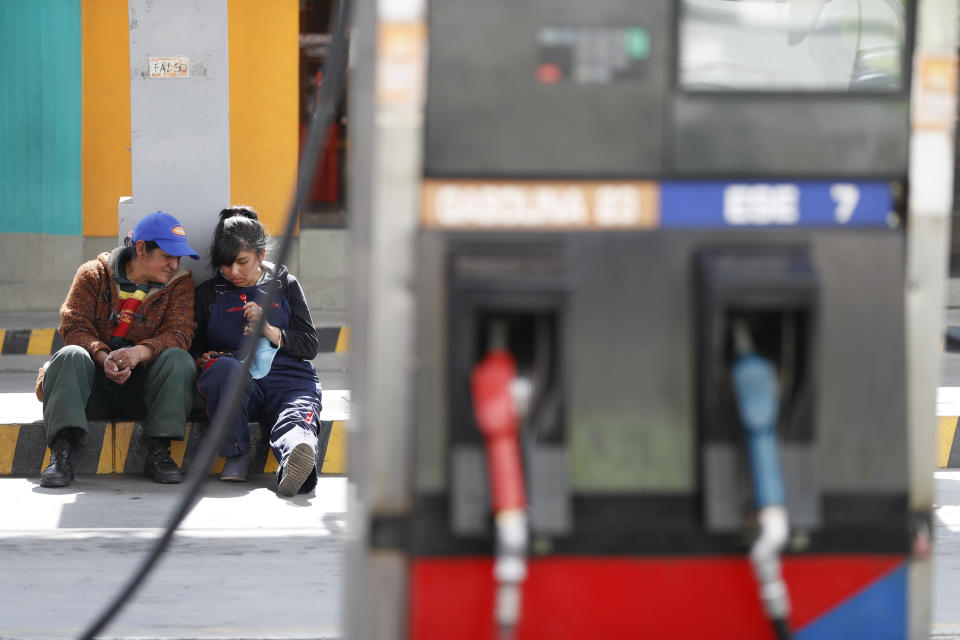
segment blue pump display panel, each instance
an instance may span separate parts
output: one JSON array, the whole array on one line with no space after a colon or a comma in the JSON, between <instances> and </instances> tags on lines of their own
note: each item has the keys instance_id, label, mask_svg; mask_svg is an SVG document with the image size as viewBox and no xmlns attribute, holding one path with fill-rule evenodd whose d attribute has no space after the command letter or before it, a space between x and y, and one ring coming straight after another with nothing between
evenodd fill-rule
<instances>
[{"instance_id":1,"label":"blue pump display panel","mask_svg":"<svg viewBox=\"0 0 960 640\"><path fill-rule=\"evenodd\" d=\"M894 227L897 221L890 185L887 181L837 182L824 181L742 182L713 181L665 181L660 183L660 227L665 228L834 227Z\"/></svg>"}]
</instances>

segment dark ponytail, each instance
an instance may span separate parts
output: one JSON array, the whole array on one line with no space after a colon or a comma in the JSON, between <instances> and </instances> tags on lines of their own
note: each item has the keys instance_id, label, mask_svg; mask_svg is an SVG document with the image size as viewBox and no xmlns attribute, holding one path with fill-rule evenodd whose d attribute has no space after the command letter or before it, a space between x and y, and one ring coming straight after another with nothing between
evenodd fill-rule
<instances>
[{"instance_id":1,"label":"dark ponytail","mask_svg":"<svg viewBox=\"0 0 960 640\"><path fill-rule=\"evenodd\" d=\"M255 253L268 249L270 238L259 221L258 213L250 207L244 206L236 206L223 209L220 213L210 251L211 265L215 271L220 267L232 264L240 252L246 250L251 250Z\"/></svg>"}]
</instances>

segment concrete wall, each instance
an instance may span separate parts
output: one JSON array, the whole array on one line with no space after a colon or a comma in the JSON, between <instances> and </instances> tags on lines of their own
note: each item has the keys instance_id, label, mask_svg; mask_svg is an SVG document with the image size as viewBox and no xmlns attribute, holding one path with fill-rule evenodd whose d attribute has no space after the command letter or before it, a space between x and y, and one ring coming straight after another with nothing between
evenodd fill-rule
<instances>
[{"instance_id":1,"label":"concrete wall","mask_svg":"<svg viewBox=\"0 0 960 640\"><path fill-rule=\"evenodd\" d=\"M279 235L283 230L296 182L299 145L298 136L299 108L299 7L297 0L229 0L230 106L230 203L250 205L257 210L268 231Z\"/></svg>"},{"instance_id":2,"label":"concrete wall","mask_svg":"<svg viewBox=\"0 0 960 640\"><path fill-rule=\"evenodd\" d=\"M116 246L141 216L160 208L181 219L195 248L206 254L218 210L232 203L256 207L269 232L281 234L296 178L298 152L299 66L297 0L94 0L1 0L0 5L0 42L6 63L0 90L0 273L0 310L58 310L79 264ZM294 243L288 265L303 282L311 308L336 314L346 309L346 230L311 230ZM190 59L189 78L150 78L149 57L184 56ZM206 262L186 261L198 281L210 275ZM117 205L124 197L133 197L129 205Z\"/></svg>"},{"instance_id":3,"label":"concrete wall","mask_svg":"<svg viewBox=\"0 0 960 640\"><path fill-rule=\"evenodd\" d=\"M0 253L3 257L3 268L0 272L0 311L46 311L59 309L79 265L116 246L116 238L0 233ZM288 264L290 269L302 283L310 307L315 313L315 320L323 319L325 313L332 319L342 319L346 316L348 293L348 231L344 229L304 229L294 242Z\"/></svg>"},{"instance_id":4,"label":"concrete wall","mask_svg":"<svg viewBox=\"0 0 960 640\"><path fill-rule=\"evenodd\" d=\"M303 229L300 234L296 261L291 261L291 268L303 285L308 304L312 310L325 311L335 314L345 315L348 307L348 254L349 250L348 233L347 229Z\"/></svg>"},{"instance_id":5,"label":"concrete wall","mask_svg":"<svg viewBox=\"0 0 960 640\"><path fill-rule=\"evenodd\" d=\"M117 198L131 193L129 49L126 0L56 0L52 2L18 1L0 3L0 39L8 65L0 91L0 111L9 115L2 120L13 126L3 131L0 154L9 158L0 170L0 192L4 193L0 214L0 252L5 264L0 276L0 310L58 310L79 264L117 245ZM42 172L35 172L38 157ZM27 207L14 201L33 203Z\"/></svg>"},{"instance_id":6,"label":"concrete wall","mask_svg":"<svg viewBox=\"0 0 960 640\"><path fill-rule=\"evenodd\" d=\"M81 61L79 56L81 37L81 5L79 0L54 0L42 3L31 0L6 0L0 3L0 48L4 65L0 85L0 229L8 233L34 233L66 236L79 234L81 230Z\"/></svg>"},{"instance_id":7,"label":"concrete wall","mask_svg":"<svg viewBox=\"0 0 960 640\"><path fill-rule=\"evenodd\" d=\"M118 232L117 205L119 198L132 194L131 171L130 58L129 53L128 9L126 0L82 0L82 57L84 69L90 70L83 75L82 110L82 185L83 236L111 238L109 243L115 246Z\"/></svg>"},{"instance_id":8,"label":"concrete wall","mask_svg":"<svg viewBox=\"0 0 960 640\"><path fill-rule=\"evenodd\" d=\"M68 236L28 233L1 233L0 238L0 252L3 268L0 272L0 311L42 311L59 310L79 265L116 245L116 238Z\"/></svg>"}]
</instances>

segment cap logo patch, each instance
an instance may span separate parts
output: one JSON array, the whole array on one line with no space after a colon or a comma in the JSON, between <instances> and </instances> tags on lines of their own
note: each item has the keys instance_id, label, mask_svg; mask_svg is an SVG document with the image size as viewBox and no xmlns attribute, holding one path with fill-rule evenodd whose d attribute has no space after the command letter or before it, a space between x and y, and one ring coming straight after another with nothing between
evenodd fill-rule
<instances>
[{"instance_id":1,"label":"cap logo patch","mask_svg":"<svg viewBox=\"0 0 960 640\"><path fill-rule=\"evenodd\" d=\"M186 235L184 229L180 226L175 226L171 228L171 232L175 234L181 236L185 236Z\"/></svg>"}]
</instances>

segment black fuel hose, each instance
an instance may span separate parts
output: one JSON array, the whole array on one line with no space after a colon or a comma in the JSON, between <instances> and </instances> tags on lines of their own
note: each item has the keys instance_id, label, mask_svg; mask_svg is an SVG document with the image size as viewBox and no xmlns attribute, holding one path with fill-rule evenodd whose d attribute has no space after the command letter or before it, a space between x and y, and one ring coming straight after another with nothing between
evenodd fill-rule
<instances>
[{"instance_id":1,"label":"black fuel hose","mask_svg":"<svg viewBox=\"0 0 960 640\"><path fill-rule=\"evenodd\" d=\"M792 636L787 620L781 618L779 619L772 620L774 630L777 640L791 640Z\"/></svg>"},{"instance_id":2,"label":"black fuel hose","mask_svg":"<svg viewBox=\"0 0 960 640\"><path fill-rule=\"evenodd\" d=\"M83 633L77 637L81 640L91 640L106 627L132 597L166 550L174 533L196 503L226 427L237 415L254 350L265 321L265 314L260 316L253 331L246 338L243 347L243 364L230 379L222 409L214 419L193 462L194 472L188 475L187 481L165 529L135 571L109 603ZM285 264L301 205L312 188L326 133L334 117L343 85L347 52L347 27L350 18L351 0L338 0L335 12L335 28L330 53L324 63L324 81L321 86L318 107L314 113L300 163L296 192L287 214L286 225L277 260L278 264ZM276 288L271 288L263 307L268 308L278 294Z\"/></svg>"}]
</instances>

